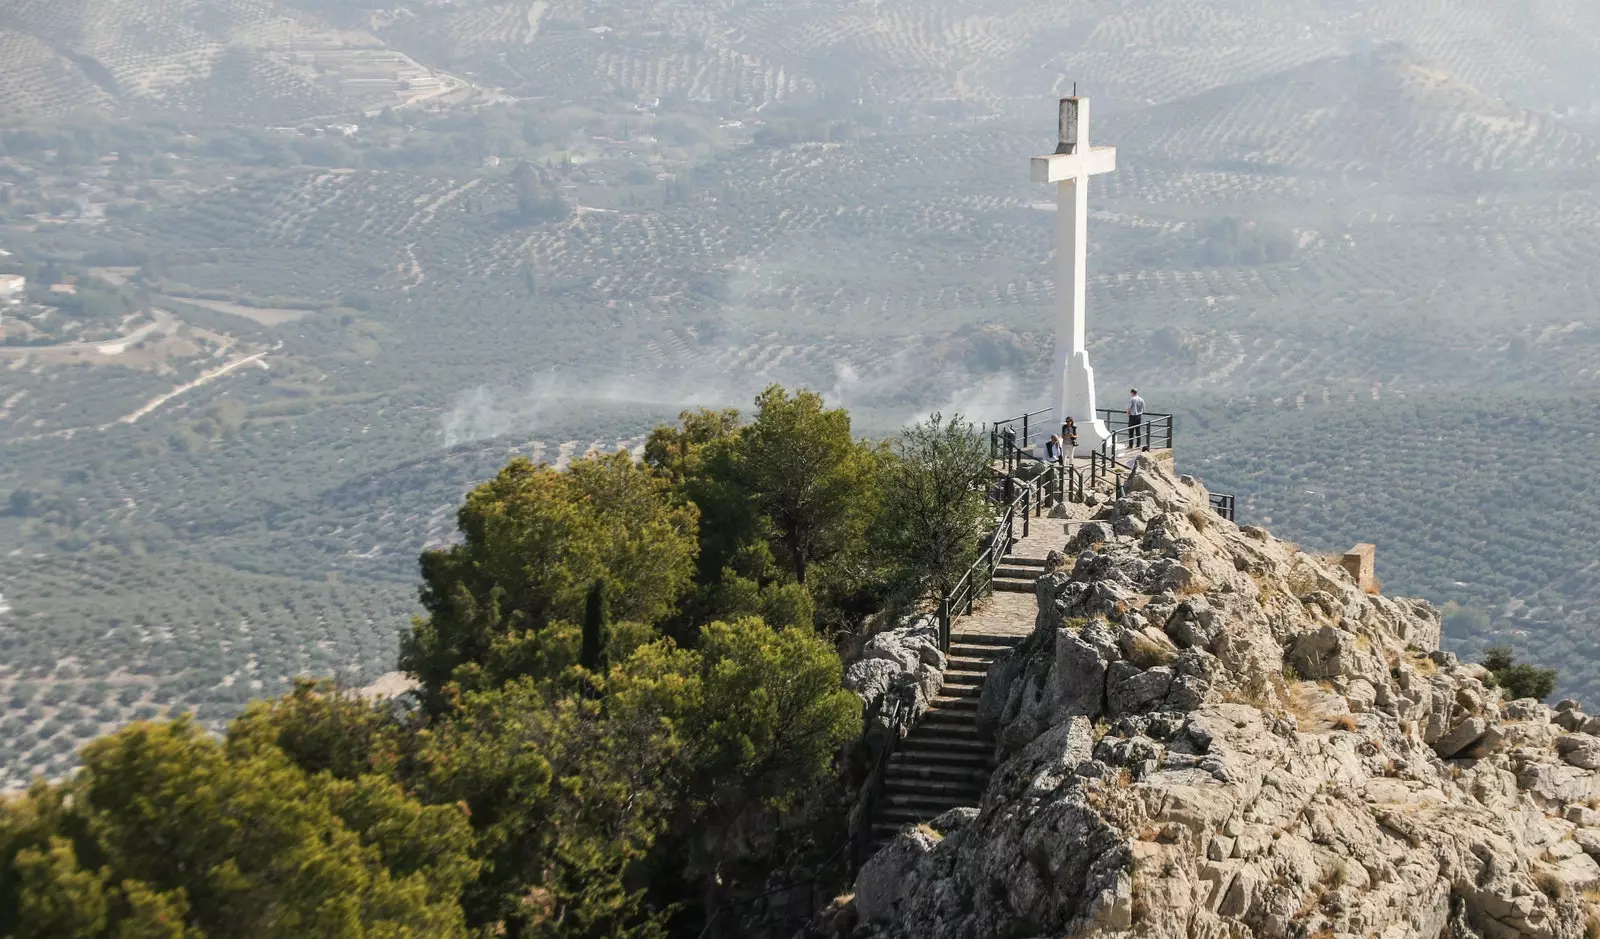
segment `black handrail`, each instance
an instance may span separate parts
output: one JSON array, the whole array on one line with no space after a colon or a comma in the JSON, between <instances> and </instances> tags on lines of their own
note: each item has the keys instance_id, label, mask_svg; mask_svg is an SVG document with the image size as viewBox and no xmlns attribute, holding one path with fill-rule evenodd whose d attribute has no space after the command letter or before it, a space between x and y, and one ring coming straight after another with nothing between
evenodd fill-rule
<instances>
[{"instance_id":1,"label":"black handrail","mask_svg":"<svg viewBox=\"0 0 1600 939\"><path fill-rule=\"evenodd\" d=\"M1114 463L1118 461L1119 453L1153 449L1172 449L1174 416L1170 414L1147 414L1144 421L1139 425L1128 424L1112 429L1110 435L1100 446L1101 452L1106 453ZM1163 445L1155 446L1158 435ZM1135 440L1142 441L1138 446L1134 446Z\"/></svg>"},{"instance_id":2,"label":"black handrail","mask_svg":"<svg viewBox=\"0 0 1600 939\"><path fill-rule=\"evenodd\" d=\"M1014 470L1018 451L1031 457L1031 448L1043 435L1039 428L1045 425L1032 419L1052 412L1054 408L1045 408L995 422L990 427L991 460L1005 459L1008 470ZM1145 412L1137 436L1143 440L1139 447L1171 449L1173 445L1175 417L1172 413ZM1115 450L1136 449L1130 445L1136 436L1126 412L1108 408L1097 408L1096 415L1111 431L1111 441L1122 437L1123 443L1113 445ZM1158 439L1162 442L1158 448L1155 442Z\"/></svg>"},{"instance_id":3,"label":"black handrail","mask_svg":"<svg viewBox=\"0 0 1600 939\"><path fill-rule=\"evenodd\" d=\"M889 763L900 740L898 734L891 734L863 783L863 810L860 815L860 827L851 834L851 870L856 872L865 861L872 837L872 821ZM899 698L894 698L885 725L892 728L900 725L900 713L905 703Z\"/></svg>"},{"instance_id":4,"label":"black handrail","mask_svg":"<svg viewBox=\"0 0 1600 939\"><path fill-rule=\"evenodd\" d=\"M1212 492L1210 496L1210 505L1217 514L1230 521L1236 521L1236 496L1232 494Z\"/></svg>"},{"instance_id":5,"label":"black handrail","mask_svg":"<svg viewBox=\"0 0 1600 939\"><path fill-rule=\"evenodd\" d=\"M941 651L949 652L952 622L957 617L971 614L976 602L991 590L996 569L1018 539L1015 530L1018 518L1022 523L1022 538L1031 533L1031 519L1043 514L1049 494L1062 495L1065 489L1063 466L1046 462L1046 469L1031 480L1021 480L1013 476L1003 477L1003 493L997 501L986 491L992 501L996 501L1003 509L983 551L957 582L940 596L937 611ZM1076 479L1078 492L1082 494L1082 480L1075 468L1071 468Z\"/></svg>"}]
</instances>

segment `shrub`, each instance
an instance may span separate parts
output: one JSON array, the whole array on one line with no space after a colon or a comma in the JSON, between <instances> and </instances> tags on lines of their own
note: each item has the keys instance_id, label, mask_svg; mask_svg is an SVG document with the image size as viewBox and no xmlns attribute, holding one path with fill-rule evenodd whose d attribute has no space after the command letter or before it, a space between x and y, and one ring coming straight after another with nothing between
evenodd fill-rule
<instances>
[{"instance_id":1,"label":"shrub","mask_svg":"<svg viewBox=\"0 0 1600 939\"><path fill-rule=\"evenodd\" d=\"M1508 699L1532 698L1542 700L1551 695L1557 683L1558 673L1556 669L1516 663L1512 649L1505 647L1493 647L1487 650L1481 664L1488 669L1493 680L1490 684L1500 686Z\"/></svg>"}]
</instances>

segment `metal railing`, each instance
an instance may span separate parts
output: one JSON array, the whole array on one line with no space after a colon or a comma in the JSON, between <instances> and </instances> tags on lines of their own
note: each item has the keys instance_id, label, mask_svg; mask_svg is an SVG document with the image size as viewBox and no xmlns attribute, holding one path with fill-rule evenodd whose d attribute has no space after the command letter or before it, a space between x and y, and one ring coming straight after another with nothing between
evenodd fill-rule
<instances>
[{"instance_id":1,"label":"metal railing","mask_svg":"<svg viewBox=\"0 0 1600 939\"><path fill-rule=\"evenodd\" d=\"M898 734L891 734L879 754L863 784L863 797L859 828L851 833L850 850L850 867L852 872L858 871L867 858L872 842L872 825L888 766L900 740ZM893 728L900 725L900 714L905 702L896 696L890 706L891 710L885 719L885 726ZM944 650L949 646L941 639Z\"/></svg>"},{"instance_id":2,"label":"metal railing","mask_svg":"<svg viewBox=\"0 0 1600 939\"><path fill-rule=\"evenodd\" d=\"M1108 453L1113 462L1119 462L1119 456L1149 449L1172 449L1174 432L1174 416L1170 414L1146 414L1139 425L1124 423L1119 427L1107 422L1112 434L1101 444L1100 451Z\"/></svg>"},{"instance_id":3,"label":"metal railing","mask_svg":"<svg viewBox=\"0 0 1600 939\"><path fill-rule=\"evenodd\" d=\"M1232 494L1212 492L1210 496L1210 504L1212 508L1218 514L1229 521L1236 521L1236 496Z\"/></svg>"},{"instance_id":4,"label":"metal railing","mask_svg":"<svg viewBox=\"0 0 1600 939\"><path fill-rule=\"evenodd\" d=\"M1032 419L1051 412L1054 408L1046 408L996 422L991 428L991 459L999 459L1000 440L1005 431L1010 431L1016 447L1025 450L1031 449L1034 443L1049 436L1048 422L1037 422ZM1041 426L1047 430L1040 432Z\"/></svg>"},{"instance_id":5,"label":"metal railing","mask_svg":"<svg viewBox=\"0 0 1600 939\"><path fill-rule=\"evenodd\" d=\"M1095 415L1113 432L1109 441L1116 451L1149 448L1171 449L1173 445L1175 417L1169 413L1146 412L1139 426L1132 426L1126 412L1107 408L1098 408ZM1014 451L1028 452L1054 432L1054 423L1040 418L1053 412L1053 408L1046 408L994 422L990 427L991 460L1012 460Z\"/></svg>"},{"instance_id":6,"label":"metal railing","mask_svg":"<svg viewBox=\"0 0 1600 939\"><path fill-rule=\"evenodd\" d=\"M997 493L991 488L986 494L1003 510L978 557L957 582L940 596L937 611L941 651L949 652L952 621L960 616L971 614L977 601L991 593L995 572L1018 539L1016 524L1021 523L1021 539L1031 534L1031 520L1042 515L1052 501L1064 498L1069 489L1076 491L1081 499L1084 489L1082 474L1074 467L1036 460L1044 469L1035 477L1025 480L1009 475L1001 478Z\"/></svg>"}]
</instances>

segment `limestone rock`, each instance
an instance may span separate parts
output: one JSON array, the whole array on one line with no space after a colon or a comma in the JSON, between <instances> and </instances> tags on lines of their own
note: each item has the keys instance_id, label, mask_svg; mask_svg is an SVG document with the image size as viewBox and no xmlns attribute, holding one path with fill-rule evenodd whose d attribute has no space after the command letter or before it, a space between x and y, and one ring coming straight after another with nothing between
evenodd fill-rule
<instances>
[{"instance_id":1,"label":"limestone rock","mask_svg":"<svg viewBox=\"0 0 1600 939\"><path fill-rule=\"evenodd\" d=\"M1428 602L1364 595L1341 569L1255 528L1240 528L1211 512L1203 486L1141 456L1120 500L1102 503L1098 520L1074 525L1064 569L1038 578L1035 632L990 667L979 712L1000 759L980 806L903 833L860 870L854 906L855 939L964 939L1074 935L1164 939L1323 936L1399 939L1578 939L1586 934L1582 893L1600 885L1600 724L1569 701L1554 712L1535 701L1507 701L1482 670L1439 648L1441 616ZM853 688L892 688L903 673L858 662Z\"/></svg>"}]
</instances>

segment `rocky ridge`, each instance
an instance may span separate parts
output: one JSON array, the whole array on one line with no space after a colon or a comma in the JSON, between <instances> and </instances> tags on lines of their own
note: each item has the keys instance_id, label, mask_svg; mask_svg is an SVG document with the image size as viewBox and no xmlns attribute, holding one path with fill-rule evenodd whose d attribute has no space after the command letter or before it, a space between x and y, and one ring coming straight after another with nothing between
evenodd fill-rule
<instances>
[{"instance_id":1,"label":"rocky ridge","mask_svg":"<svg viewBox=\"0 0 1600 939\"><path fill-rule=\"evenodd\" d=\"M1076 531L1037 586L1038 612L1032 635L991 667L979 715L1000 762L980 803L905 830L861 868L853 892L820 917L817 934L964 939L1073 935L1241 939L1245 937L1366 937L1436 939L1600 936L1595 890L1600 884L1600 717L1588 718L1570 701L1553 710L1533 700L1506 701L1486 671L1439 650L1440 617L1428 603L1364 593L1339 566L1251 527L1239 527L1212 514L1204 487L1141 458L1122 498L1105 504ZM872 676L916 708L936 660L931 654Z\"/></svg>"}]
</instances>

